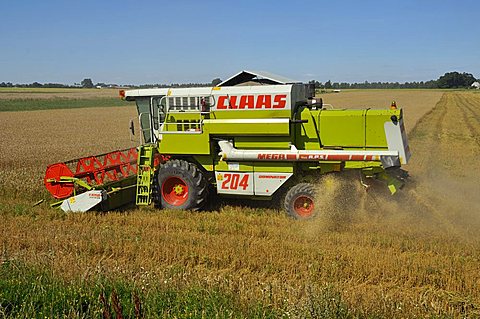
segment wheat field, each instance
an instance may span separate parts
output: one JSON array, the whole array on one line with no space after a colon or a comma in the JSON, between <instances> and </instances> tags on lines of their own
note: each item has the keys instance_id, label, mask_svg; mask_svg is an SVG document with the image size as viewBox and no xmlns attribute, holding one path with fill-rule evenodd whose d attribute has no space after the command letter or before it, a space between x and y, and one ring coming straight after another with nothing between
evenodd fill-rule
<instances>
[{"instance_id":1,"label":"wheat field","mask_svg":"<svg viewBox=\"0 0 480 319\"><path fill-rule=\"evenodd\" d=\"M480 205L475 199L480 194L478 160L480 149L480 95L467 92L447 92L420 90L366 90L324 95L324 101L337 107L387 107L393 98L404 108L411 149L414 155L406 168L412 178L398 196L391 196L378 184L365 191L354 174L328 175L318 181L320 216L313 221L293 221L277 210L258 208L247 202L242 206L223 204L217 211L197 212L158 211L153 208L134 209L123 212L67 214L52 209L45 203L32 207L33 203L48 196L41 185L46 164L137 145L129 138L128 121L136 115L133 107L99 108L0 113L2 136L0 143L0 239L2 245L0 283L0 316L37 316L40 312L47 316L87 317L104 315L106 309L116 312L115 304L123 306L121 313L128 317L137 316L136 305L141 303L143 315L150 317L218 317L369 318L475 318L480 316ZM64 301L58 304L48 301L51 294ZM104 294L109 305L101 301ZM29 278L26 284L20 278Z\"/></svg>"}]
</instances>

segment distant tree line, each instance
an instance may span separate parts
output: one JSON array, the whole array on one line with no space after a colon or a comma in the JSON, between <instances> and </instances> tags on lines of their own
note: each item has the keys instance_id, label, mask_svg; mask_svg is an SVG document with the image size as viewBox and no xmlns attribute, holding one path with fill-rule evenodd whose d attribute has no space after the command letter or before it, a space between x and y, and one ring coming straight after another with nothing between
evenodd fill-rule
<instances>
[{"instance_id":1,"label":"distant tree line","mask_svg":"<svg viewBox=\"0 0 480 319\"><path fill-rule=\"evenodd\" d=\"M197 87L209 87L213 85L210 83L173 83L171 84L153 84L133 85L126 85L131 87L146 88L176 88Z\"/></svg>"},{"instance_id":2,"label":"distant tree line","mask_svg":"<svg viewBox=\"0 0 480 319\"><path fill-rule=\"evenodd\" d=\"M473 75L468 73L450 72L449 72L440 77L437 81L437 84L439 88L460 88L469 87L476 81L477 81Z\"/></svg>"},{"instance_id":3,"label":"distant tree line","mask_svg":"<svg viewBox=\"0 0 480 319\"><path fill-rule=\"evenodd\" d=\"M38 82L34 82L30 84L14 84L10 82L0 82L0 87L7 87L14 88L12 87L32 88L43 88L41 87L48 88L69 88L73 86L63 84L55 83L45 83L43 84Z\"/></svg>"},{"instance_id":4,"label":"distant tree line","mask_svg":"<svg viewBox=\"0 0 480 319\"><path fill-rule=\"evenodd\" d=\"M328 81L323 84L323 83L316 81L309 81L310 84L315 84L315 88L328 90L329 89L400 89L404 88L405 89L418 88L427 89L438 88L437 81L435 80L429 80L431 81L409 82L402 83L396 82L371 82L367 81L359 83L354 83L340 82L342 83Z\"/></svg>"},{"instance_id":5,"label":"distant tree line","mask_svg":"<svg viewBox=\"0 0 480 319\"><path fill-rule=\"evenodd\" d=\"M330 80L324 83L313 80L309 81L310 84L315 84L315 88L322 89L385 89L416 89L451 88L468 88L477 80L471 73L461 73L454 71L456 72L448 72L441 76L436 80L425 81L415 82L417 81L403 83L395 82L371 82L367 81L359 83L336 82L332 83Z\"/></svg>"},{"instance_id":6,"label":"distant tree line","mask_svg":"<svg viewBox=\"0 0 480 319\"><path fill-rule=\"evenodd\" d=\"M74 85L70 85L55 83L44 83L34 82L30 84L14 84L10 82L1 82L0 87L4 87L11 88L15 87L20 88L117 88L121 87L140 88L171 88L194 87L209 87L217 84L209 83L188 83L156 84L145 84L139 85L129 84L125 85L113 84L107 84L101 82L94 84L92 80L87 78L83 80L79 83L75 83Z\"/></svg>"},{"instance_id":7,"label":"distant tree line","mask_svg":"<svg viewBox=\"0 0 480 319\"><path fill-rule=\"evenodd\" d=\"M403 89L418 89L449 88L469 88L473 82L478 81L471 73L460 73L455 71L453 72L448 72L441 76L436 80L424 81L416 82L418 81L400 83L398 82L372 82L366 81L359 83L336 82L332 83L330 80L324 83L314 80L309 81L310 84L314 84L317 89ZM10 82L1 82L0 87L48 88L92 88L96 87L103 88L131 87L132 88L172 88L195 87L204 87L215 86L222 82L220 78L216 78L209 83L183 83L161 84L125 85L98 83L94 84L90 78L85 78L79 83L72 85L68 85L56 83L44 83L34 82L30 84L14 84Z\"/></svg>"}]
</instances>

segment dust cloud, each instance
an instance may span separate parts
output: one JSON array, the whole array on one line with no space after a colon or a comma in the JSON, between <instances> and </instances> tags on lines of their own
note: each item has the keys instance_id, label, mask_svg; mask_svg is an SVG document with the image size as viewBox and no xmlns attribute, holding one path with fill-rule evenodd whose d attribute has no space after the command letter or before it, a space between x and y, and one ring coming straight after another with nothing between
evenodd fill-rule
<instances>
[{"instance_id":1,"label":"dust cloud","mask_svg":"<svg viewBox=\"0 0 480 319\"><path fill-rule=\"evenodd\" d=\"M353 172L345 174L331 174L323 176L317 183L317 217L310 227L310 231L350 231L358 228L375 231L379 230L395 234L400 233L404 235L445 237L480 242L478 231L480 227L480 173L479 166L480 145L474 141L480 130L480 99L474 100L476 108L470 105L471 113L464 117L453 115L463 110L463 95L450 93L439 101L434 110L423 118L412 131L409 137L413 155L409 164L404 167L410 175L404 187L392 196L384 183L376 180L366 180L370 186L367 190L360 181L359 173Z\"/></svg>"},{"instance_id":2,"label":"dust cloud","mask_svg":"<svg viewBox=\"0 0 480 319\"><path fill-rule=\"evenodd\" d=\"M415 177L410 178L404 188L392 196L384 183L376 180L367 180L368 188L364 187L361 182L358 174L331 174L323 177L317 184L317 190L316 207L318 216L312 223L316 230L347 231L357 228L387 231L394 233L410 234L415 236L428 234L438 236L453 236L461 238L471 238L476 236L480 225L480 205L471 196L466 185L456 188L457 181L440 180L423 180L417 181Z\"/></svg>"}]
</instances>

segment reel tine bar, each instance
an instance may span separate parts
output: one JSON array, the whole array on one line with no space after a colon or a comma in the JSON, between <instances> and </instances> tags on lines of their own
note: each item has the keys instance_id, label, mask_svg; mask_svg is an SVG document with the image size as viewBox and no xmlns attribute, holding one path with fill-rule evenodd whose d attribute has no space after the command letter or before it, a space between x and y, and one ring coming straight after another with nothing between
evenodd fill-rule
<instances>
[{"instance_id":1,"label":"reel tine bar","mask_svg":"<svg viewBox=\"0 0 480 319\"><path fill-rule=\"evenodd\" d=\"M47 167L44 182L47 189L55 198L61 199L69 197L73 193L74 187L74 183L70 182L61 181L61 177L71 177L84 180L88 184L92 186L98 186L106 184L110 182L118 181L124 178L137 174L137 148L128 148L130 149L119 150L95 156L89 156L61 163L52 164Z\"/></svg>"}]
</instances>

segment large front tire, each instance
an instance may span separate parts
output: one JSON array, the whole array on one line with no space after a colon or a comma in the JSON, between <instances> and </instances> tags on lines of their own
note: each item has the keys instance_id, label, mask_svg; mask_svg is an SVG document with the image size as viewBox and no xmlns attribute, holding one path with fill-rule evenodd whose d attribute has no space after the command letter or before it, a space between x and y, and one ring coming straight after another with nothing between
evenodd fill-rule
<instances>
[{"instance_id":1,"label":"large front tire","mask_svg":"<svg viewBox=\"0 0 480 319\"><path fill-rule=\"evenodd\" d=\"M316 213L315 206L315 189L313 185L308 183L301 183L294 186L289 190L285 196L284 201L284 207L288 215L296 219L310 219L314 217Z\"/></svg>"},{"instance_id":2,"label":"large front tire","mask_svg":"<svg viewBox=\"0 0 480 319\"><path fill-rule=\"evenodd\" d=\"M205 205L208 193L208 185L203 173L199 170L197 166L192 163L182 160L170 160L160 165L157 179L158 191L157 201L160 207L169 209L190 210L199 210Z\"/></svg>"}]
</instances>

